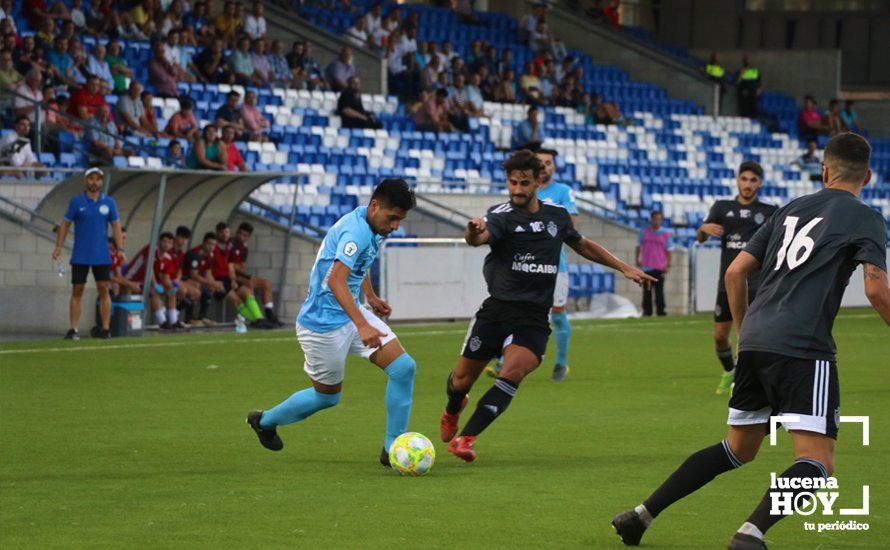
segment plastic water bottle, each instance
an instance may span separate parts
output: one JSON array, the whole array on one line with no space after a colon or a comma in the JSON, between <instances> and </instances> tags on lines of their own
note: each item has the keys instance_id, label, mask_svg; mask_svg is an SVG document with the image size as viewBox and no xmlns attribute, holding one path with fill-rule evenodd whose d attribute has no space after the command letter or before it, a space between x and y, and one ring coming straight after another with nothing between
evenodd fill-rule
<instances>
[{"instance_id":1,"label":"plastic water bottle","mask_svg":"<svg viewBox=\"0 0 890 550\"><path fill-rule=\"evenodd\" d=\"M243 334L247 332L247 328L245 319L242 315L238 314L235 319L235 332L239 334Z\"/></svg>"},{"instance_id":2,"label":"plastic water bottle","mask_svg":"<svg viewBox=\"0 0 890 550\"><path fill-rule=\"evenodd\" d=\"M54 267L56 270L60 278L64 278L66 272L66 268L64 263L59 262L55 262L54 260Z\"/></svg>"}]
</instances>

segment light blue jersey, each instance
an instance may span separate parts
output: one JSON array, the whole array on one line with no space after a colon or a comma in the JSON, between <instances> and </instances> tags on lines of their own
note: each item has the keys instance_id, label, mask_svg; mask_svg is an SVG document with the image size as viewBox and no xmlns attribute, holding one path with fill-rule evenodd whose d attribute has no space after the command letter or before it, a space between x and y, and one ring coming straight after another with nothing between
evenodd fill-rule
<instances>
[{"instance_id":1,"label":"light blue jersey","mask_svg":"<svg viewBox=\"0 0 890 550\"><path fill-rule=\"evenodd\" d=\"M351 269L347 279L347 283L356 302L368 270L376 258L383 237L374 233L366 220L367 207L362 206L345 215L332 226L321 244L310 277L309 295L303 304L297 318L298 323L309 330L322 333L334 330L351 321L333 295L328 284L328 279L335 260L342 263Z\"/></svg>"},{"instance_id":2,"label":"light blue jersey","mask_svg":"<svg viewBox=\"0 0 890 550\"><path fill-rule=\"evenodd\" d=\"M569 214L574 216L578 215L578 210L571 187L565 184L553 182L545 188L538 189L537 194L539 200L553 203L565 207ZM564 247L561 252L559 267L558 272L562 273L567 272L567 261Z\"/></svg>"}]
</instances>

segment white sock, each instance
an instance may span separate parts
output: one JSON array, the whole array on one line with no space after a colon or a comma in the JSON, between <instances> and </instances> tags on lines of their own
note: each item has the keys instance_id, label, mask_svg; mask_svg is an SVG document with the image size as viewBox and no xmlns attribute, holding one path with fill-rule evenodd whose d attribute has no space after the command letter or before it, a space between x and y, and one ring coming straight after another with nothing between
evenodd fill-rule
<instances>
[{"instance_id":1,"label":"white sock","mask_svg":"<svg viewBox=\"0 0 890 550\"><path fill-rule=\"evenodd\" d=\"M758 527L749 522L745 522L738 530L738 534L739 533L752 536L758 539L763 540L763 534Z\"/></svg>"},{"instance_id":2,"label":"white sock","mask_svg":"<svg viewBox=\"0 0 890 550\"><path fill-rule=\"evenodd\" d=\"M178 309L173 308L175 309L168 309L168 317L170 321L171 324L175 324L178 322L179 318L179 313Z\"/></svg>"},{"instance_id":3,"label":"white sock","mask_svg":"<svg viewBox=\"0 0 890 550\"><path fill-rule=\"evenodd\" d=\"M646 527L648 528L653 520L652 516L648 511L643 504L641 504L634 508L634 510L638 515Z\"/></svg>"},{"instance_id":4,"label":"white sock","mask_svg":"<svg viewBox=\"0 0 890 550\"><path fill-rule=\"evenodd\" d=\"M158 325L161 325L165 323L167 319L166 312L164 309L158 309L160 310L155 310L154 315Z\"/></svg>"},{"instance_id":5,"label":"white sock","mask_svg":"<svg viewBox=\"0 0 890 550\"><path fill-rule=\"evenodd\" d=\"M273 302L269 301L271 302L267 302L264 307L266 309L274 309L274 305Z\"/></svg>"}]
</instances>

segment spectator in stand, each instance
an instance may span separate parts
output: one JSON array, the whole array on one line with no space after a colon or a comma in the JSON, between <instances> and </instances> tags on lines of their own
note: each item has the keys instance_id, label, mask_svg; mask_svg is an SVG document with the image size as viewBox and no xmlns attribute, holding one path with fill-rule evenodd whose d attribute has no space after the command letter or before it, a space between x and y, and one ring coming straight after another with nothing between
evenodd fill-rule
<instances>
[{"instance_id":1,"label":"spectator in stand","mask_svg":"<svg viewBox=\"0 0 890 550\"><path fill-rule=\"evenodd\" d=\"M400 14L400 9L397 5L384 19L378 34L380 35L381 44L386 44L390 37L390 35L402 27L402 22Z\"/></svg>"},{"instance_id":2,"label":"spectator in stand","mask_svg":"<svg viewBox=\"0 0 890 550\"><path fill-rule=\"evenodd\" d=\"M122 15L122 20L125 26L132 28L134 25L137 31L130 37L144 40L153 35L156 29L155 22L161 17L162 13L160 7L160 3L153 0L143 0L127 12Z\"/></svg>"},{"instance_id":3,"label":"spectator in stand","mask_svg":"<svg viewBox=\"0 0 890 550\"><path fill-rule=\"evenodd\" d=\"M553 72L553 76L557 83L562 83L566 76L570 74L574 68L575 58L570 56L566 56L557 64L556 64Z\"/></svg>"},{"instance_id":4,"label":"spectator in stand","mask_svg":"<svg viewBox=\"0 0 890 550\"><path fill-rule=\"evenodd\" d=\"M73 61L72 71L75 82L79 85L83 85L86 81L87 76L91 74L88 70L86 65L87 61L87 57L86 52L81 42L76 37L69 39L69 55ZM100 81L100 89L104 94L105 84Z\"/></svg>"},{"instance_id":5,"label":"spectator in stand","mask_svg":"<svg viewBox=\"0 0 890 550\"><path fill-rule=\"evenodd\" d=\"M435 89L438 76L441 71L441 59L438 55L433 55L425 69L421 72L420 83L421 89L430 92Z\"/></svg>"},{"instance_id":6,"label":"spectator in stand","mask_svg":"<svg viewBox=\"0 0 890 550\"><path fill-rule=\"evenodd\" d=\"M227 94L225 103L219 107L215 115L215 121L217 129L230 125L234 127L237 131L239 140L246 139L246 130L242 118L241 110L238 106L240 95L237 91L232 91Z\"/></svg>"},{"instance_id":7,"label":"spectator in stand","mask_svg":"<svg viewBox=\"0 0 890 550\"><path fill-rule=\"evenodd\" d=\"M598 124L603 124L608 125L615 124L626 125L627 123L622 114L617 104L613 102L606 102L602 101L601 96L597 93L591 93L593 107L594 121Z\"/></svg>"},{"instance_id":8,"label":"spectator in stand","mask_svg":"<svg viewBox=\"0 0 890 550\"><path fill-rule=\"evenodd\" d=\"M420 27L420 12L410 12L405 20L400 27L403 30L404 34L408 34L409 30L413 30L416 37Z\"/></svg>"},{"instance_id":9,"label":"spectator in stand","mask_svg":"<svg viewBox=\"0 0 890 550\"><path fill-rule=\"evenodd\" d=\"M44 120L41 133L45 150L51 148L57 149L59 144L58 137L61 131L79 132L79 128L75 127L66 119L61 116L62 108L57 101L55 95L55 87L50 84L43 87L43 102L45 107L41 114Z\"/></svg>"},{"instance_id":10,"label":"spectator in stand","mask_svg":"<svg viewBox=\"0 0 890 550\"><path fill-rule=\"evenodd\" d=\"M42 59L42 48L38 51L35 37L32 35L23 38L22 46L12 53L14 66L19 73L25 74L32 68L37 68L42 69L47 65L46 61Z\"/></svg>"},{"instance_id":11,"label":"spectator in stand","mask_svg":"<svg viewBox=\"0 0 890 550\"><path fill-rule=\"evenodd\" d=\"M9 133L0 140L0 164L17 168L43 167L43 164L39 162L31 147L31 123L27 116L20 116L15 120L14 131ZM25 177L25 172L14 171L16 172L3 172L4 175L15 177Z\"/></svg>"},{"instance_id":12,"label":"spectator in stand","mask_svg":"<svg viewBox=\"0 0 890 550\"><path fill-rule=\"evenodd\" d=\"M89 8L85 14L88 27L92 32L98 36L108 36L116 34L120 36L124 34L120 15L113 5L114 0L95 0L90 2Z\"/></svg>"},{"instance_id":13,"label":"spectator in stand","mask_svg":"<svg viewBox=\"0 0 890 550\"><path fill-rule=\"evenodd\" d=\"M189 153L186 163L189 168L196 169L222 171L227 170L227 157L224 144L219 140L217 126L213 124L207 124L202 133L202 137L197 140Z\"/></svg>"},{"instance_id":14,"label":"spectator in stand","mask_svg":"<svg viewBox=\"0 0 890 550\"><path fill-rule=\"evenodd\" d=\"M226 155L226 162L227 170L231 172L237 171L242 172L248 172L249 170L246 165L243 157L235 141L236 132L233 126L224 126L221 141L221 146L225 147Z\"/></svg>"},{"instance_id":15,"label":"spectator in stand","mask_svg":"<svg viewBox=\"0 0 890 550\"><path fill-rule=\"evenodd\" d=\"M242 85L252 85L261 86L265 84L261 74L255 70L249 49L250 45L250 39L246 36L241 36L237 41L237 48L230 55L228 59L228 64L234 74L235 82Z\"/></svg>"},{"instance_id":16,"label":"spectator in stand","mask_svg":"<svg viewBox=\"0 0 890 550\"><path fill-rule=\"evenodd\" d=\"M823 122L823 118L818 109L816 100L811 94L804 97L804 105L798 114L797 123L801 139L812 140L816 140L819 135L825 135L829 133L829 127Z\"/></svg>"},{"instance_id":17,"label":"spectator in stand","mask_svg":"<svg viewBox=\"0 0 890 550\"><path fill-rule=\"evenodd\" d=\"M738 101L739 114L744 117L751 118L757 118L759 113L758 104L759 99L762 94L762 84L759 71L756 67L751 66L749 61L748 54L742 55L742 67L739 69L737 77Z\"/></svg>"},{"instance_id":18,"label":"spectator in stand","mask_svg":"<svg viewBox=\"0 0 890 550\"><path fill-rule=\"evenodd\" d=\"M198 44L196 35L192 28L186 25L184 4L182 0L173 0L170 5L161 26L161 34L168 35L170 32L175 30L179 32L181 45L195 46Z\"/></svg>"},{"instance_id":19,"label":"spectator in stand","mask_svg":"<svg viewBox=\"0 0 890 550\"><path fill-rule=\"evenodd\" d=\"M26 115L32 124L32 126L38 122L36 118L36 104L43 100L41 85L43 79L42 72L38 69L31 69L25 76L24 80L17 86L16 91L19 95L15 97L12 102L13 108L13 115L17 118Z\"/></svg>"},{"instance_id":20,"label":"spectator in stand","mask_svg":"<svg viewBox=\"0 0 890 550\"><path fill-rule=\"evenodd\" d=\"M87 149L93 161L99 161L105 165L111 165L114 156L129 156L133 154L131 150L122 148L117 128L110 117L110 107L104 103L97 111L96 117L87 128L85 134Z\"/></svg>"},{"instance_id":21,"label":"spectator in stand","mask_svg":"<svg viewBox=\"0 0 890 550\"><path fill-rule=\"evenodd\" d=\"M186 160L181 143L176 139L171 139L167 146L166 155L170 165L176 168L186 168Z\"/></svg>"},{"instance_id":22,"label":"spectator in stand","mask_svg":"<svg viewBox=\"0 0 890 550\"><path fill-rule=\"evenodd\" d=\"M195 3L192 12L187 12L184 17L184 27L190 29L198 45L209 45L213 39L214 35L214 27L208 23L208 6L206 2L202 1Z\"/></svg>"},{"instance_id":23,"label":"spectator in stand","mask_svg":"<svg viewBox=\"0 0 890 550\"><path fill-rule=\"evenodd\" d=\"M193 112L193 101L188 97L184 95L179 97L180 110L173 114L170 118L163 132L173 138L180 139L184 139L191 144L199 137L200 133L198 123Z\"/></svg>"},{"instance_id":24,"label":"spectator in stand","mask_svg":"<svg viewBox=\"0 0 890 550\"><path fill-rule=\"evenodd\" d=\"M140 120L142 126L145 130L146 133L155 138L166 137L163 133L160 132L153 103L153 96L152 92L145 90L140 95L143 107L143 114Z\"/></svg>"},{"instance_id":25,"label":"spectator in stand","mask_svg":"<svg viewBox=\"0 0 890 550\"><path fill-rule=\"evenodd\" d=\"M452 85L455 81L456 76L459 74L466 76L467 72L463 59L459 57L454 57L452 60L450 65L447 69L447 79L448 85Z\"/></svg>"},{"instance_id":26,"label":"spectator in stand","mask_svg":"<svg viewBox=\"0 0 890 550\"><path fill-rule=\"evenodd\" d=\"M852 132L860 132L861 130L859 126L857 114L854 108L855 101L851 100L847 100L844 107L840 112L840 116L843 122L844 126L848 128Z\"/></svg>"},{"instance_id":27,"label":"spectator in stand","mask_svg":"<svg viewBox=\"0 0 890 550\"><path fill-rule=\"evenodd\" d=\"M112 72L108 63L105 59L106 55L106 46L100 42L94 46L90 55L87 61L86 68L89 74L96 76L100 79L100 89L101 93L106 94L110 93L114 90L115 84Z\"/></svg>"},{"instance_id":28,"label":"spectator in stand","mask_svg":"<svg viewBox=\"0 0 890 550\"><path fill-rule=\"evenodd\" d=\"M259 75L262 80L264 85L268 85L272 81L274 76L271 64L267 54L267 44L265 39L257 39L253 41L251 51L251 60L253 64L255 73Z\"/></svg>"},{"instance_id":29,"label":"spectator in stand","mask_svg":"<svg viewBox=\"0 0 890 550\"><path fill-rule=\"evenodd\" d=\"M517 86L515 80L515 73L512 69L508 69L500 80L499 84L495 89L495 101L505 103L517 103Z\"/></svg>"},{"instance_id":30,"label":"spectator in stand","mask_svg":"<svg viewBox=\"0 0 890 550\"><path fill-rule=\"evenodd\" d=\"M529 41L529 47L536 52L551 52L553 45L553 38L545 21L543 20L538 20L535 30L531 34Z\"/></svg>"},{"instance_id":31,"label":"spectator in stand","mask_svg":"<svg viewBox=\"0 0 890 550\"><path fill-rule=\"evenodd\" d=\"M555 87L549 70L553 63L550 60L549 64L542 65L538 70L538 75L540 90L540 94L539 103L543 105L551 105Z\"/></svg>"},{"instance_id":32,"label":"spectator in stand","mask_svg":"<svg viewBox=\"0 0 890 550\"><path fill-rule=\"evenodd\" d=\"M52 67L54 80L59 84L73 87L77 87L74 74L74 61L68 53L69 44L66 38L59 36L54 40L54 48L48 53L48 60Z\"/></svg>"},{"instance_id":33,"label":"spectator in stand","mask_svg":"<svg viewBox=\"0 0 890 550\"><path fill-rule=\"evenodd\" d=\"M398 48L403 55L412 55L417 49L417 28L409 28L402 33L397 42L398 44Z\"/></svg>"},{"instance_id":34,"label":"spectator in stand","mask_svg":"<svg viewBox=\"0 0 890 550\"><path fill-rule=\"evenodd\" d=\"M144 108L141 97L143 91L143 87L138 81L133 81L130 85L127 94L122 95L119 99L115 107L115 113L116 121L123 136L134 134L151 135L147 128L143 127L142 119L144 114Z\"/></svg>"},{"instance_id":35,"label":"spectator in stand","mask_svg":"<svg viewBox=\"0 0 890 550\"><path fill-rule=\"evenodd\" d=\"M237 15L237 7L235 2L231 1L227 1L224 5L223 12L214 18L213 25L216 37L221 39L226 43L231 45L235 43L237 29L239 22Z\"/></svg>"},{"instance_id":36,"label":"spectator in stand","mask_svg":"<svg viewBox=\"0 0 890 550\"><path fill-rule=\"evenodd\" d=\"M506 48L502 51L500 60L497 63L492 73L502 76L508 71L512 70L513 56L512 50L510 48Z\"/></svg>"},{"instance_id":37,"label":"spectator in stand","mask_svg":"<svg viewBox=\"0 0 890 550\"><path fill-rule=\"evenodd\" d=\"M45 20L37 27L36 40L37 46L42 48L48 52L55 46L55 40L57 37L57 30L55 24L52 20Z\"/></svg>"},{"instance_id":38,"label":"spectator in stand","mask_svg":"<svg viewBox=\"0 0 890 550\"><path fill-rule=\"evenodd\" d=\"M466 78L461 72L455 75L454 84L448 90L449 94L448 103L449 120L451 121L453 126L463 132L469 132L469 117L477 117L482 115L481 111L477 110L474 104L469 101L469 91L466 85Z\"/></svg>"},{"instance_id":39,"label":"spectator in stand","mask_svg":"<svg viewBox=\"0 0 890 550\"><path fill-rule=\"evenodd\" d=\"M547 137L539 120L539 110L537 106L532 105L527 112L527 119L514 128L512 136L512 146L514 150L529 148L530 144L535 143L541 143L545 141Z\"/></svg>"},{"instance_id":40,"label":"spectator in stand","mask_svg":"<svg viewBox=\"0 0 890 550\"><path fill-rule=\"evenodd\" d=\"M266 119L257 107L257 92L250 90L246 92L244 102L241 109L241 118L250 140L253 141L265 142L269 140L268 135L271 125L270 121Z\"/></svg>"},{"instance_id":41,"label":"spectator in stand","mask_svg":"<svg viewBox=\"0 0 890 550\"><path fill-rule=\"evenodd\" d=\"M793 163L800 168L802 172L806 173L813 182L822 182L822 161L816 153L817 143L814 139L807 142L807 148L805 153L801 155L798 159Z\"/></svg>"},{"instance_id":42,"label":"spectator in stand","mask_svg":"<svg viewBox=\"0 0 890 550\"><path fill-rule=\"evenodd\" d=\"M345 35L346 39L354 46L360 48L365 48L369 47L369 36L365 28L365 17L358 17L350 27L346 30Z\"/></svg>"},{"instance_id":43,"label":"spectator in stand","mask_svg":"<svg viewBox=\"0 0 890 550\"><path fill-rule=\"evenodd\" d=\"M123 93L128 87L128 82L133 76L132 70L127 66L125 61L120 57L121 49L120 41L115 40L111 40L108 45L105 60L107 62L114 81L113 92L117 94Z\"/></svg>"},{"instance_id":44,"label":"spectator in stand","mask_svg":"<svg viewBox=\"0 0 890 550\"><path fill-rule=\"evenodd\" d=\"M849 129L845 124L840 114L840 105L838 100L833 98L829 102L828 109L823 118L823 123L829 128L829 135L833 136L845 132L849 131Z\"/></svg>"},{"instance_id":45,"label":"spectator in stand","mask_svg":"<svg viewBox=\"0 0 890 550\"><path fill-rule=\"evenodd\" d=\"M484 98L481 89L482 76L478 73L473 73L470 77L470 82L466 87L466 99L468 112L474 113L471 116L479 117L484 116L483 107ZM481 67L482 71L486 70L485 67Z\"/></svg>"},{"instance_id":46,"label":"spectator in stand","mask_svg":"<svg viewBox=\"0 0 890 550\"><path fill-rule=\"evenodd\" d=\"M465 64L470 72L476 72L481 65L485 64L483 49L483 43L479 40L472 40L470 47L470 51L467 55Z\"/></svg>"},{"instance_id":47,"label":"spectator in stand","mask_svg":"<svg viewBox=\"0 0 890 550\"><path fill-rule=\"evenodd\" d=\"M30 24L32 28L36 28L41 21L49 19L54 20L70 20L70 13L64 3L60 1L54 3L50 6L43 0L28 0L22 3L22 13Z\"/></svg>"},{"instance_id":48,"label":"spectator in stand","mask_svg":"<svg viewBox=\"0 0 890 550\"><path fill-rule=\"evenodd\" d=\"M186 82L194 82L195 79L189 71L189 55L181 39L182 33L174 28L167 35L167 40L164 44L164 55L171 66L175 67L180 79Z\"/></svg>"},{"instance_id":49,"label":"spectator in stand","mask_svg":"<svg viewBox=\"0 0 890 550\"><path fill-rule=\"evenodd\" d=\"M15 69L13 61L13 52L10 50L4 50L0 52L0 99L4 104L8 105L11 99L11 94L7 93L8 90L13 90L18 87L20 82L24 80L24 76Z\"/></svg>"},{"instance_id":50,"label":"spectator in stand","mask_svg":"<svg viewBox=\"0 0 890 550\"><path fill-rule=\"evenodd\" d=\"M295 88L300 88L300 83L290 68L286 58L283 54L283 50L284 46L282 41L277 39L272 41L271 51L267 55L268 61L271 69L270 76L270 84L274 84Z\"/></svg>"},{"instance_id":51,"label":"spectator in stand","mask_svg":"<svg viewBox=\"0 0 890 550\"><path fill-rule=\"evenodd\" d=\"M453 129L447 117L447 108L446 104L448 95L447 89L439 89L425 100L417 111L413 114L413 119L417 127L420 131L443 132L451 132Z\"/></svg>"},{"instance_id":52,"label":"spectator in stand","mask_svg":"<svg viewBox=\"0 0 890 550\"><path fill-rule=\"evenodd\" d=\"M264 6L263 2L255 0L252 5L251 14L247 15L244 21L244 32L253 40L261 39L266 39L267 35L267 29L266 20L264 16Z\"/></svg>"},{"instance_id":53,"label":"spectator in stand","mask_svg":"<svg viewBox=\"0 0 890 550\"><path fill-rule=\"evenodd\" d=\"M361 82L359 77L353 77L349 79L347 88L342 91L338 99L337 106L335 113L342 118L342 126L346 128L355 128L378 129L383 127L373 114L364 108L361 97Z\"/></svg>"},{"instance_id":54,"label":"spectator in stand","mask_svg":"<svg viewBox=\"0 0 890 550\"><path fill-rule=\"evenodd\" d=\"M533 104L544 104L541 94L541 87L540 80L534 70L533 62L527 62L524 67L524 71L519 81L519 88L521 89L523 97L526 103Z\"/></svg>"},{"instance_id":55,"label":"spectator in stand","mask_svg":"<svg viewBox=\"0 0 890 550\"><path fill-rule=\"evenodd\" d=\"M327 82L325 80L319 65L311 55L311 47L309 43L303 40L294 42L291 53L287 57L289 65L298 79L305 83L305 87L309 90L324 90L328 88Z\"/></svg>"},{"instance_id":56,"label":"spectator in stand","mask_svg":"<svg viewBox=\"0 0 890 550\"><path fill-rule=\"evenodd\" d=\"M440 64L443 68L450 67L453 58L458 57L457 53L453 52L452 43L447 40L443 42L441 51L437 53L440 59Z\"/></svg>"},{"instance_id":57,"label":"spectator in stand","mask_svg":"<svg viewBox=\"0 0 890 550\"><path fill-rule=\"evenodd\" d=\"M499 84L499 79L495 76L490 74L488 67L482 66L476 74L479 78L479 87L484 101L494 101L496 88Z\"/></svg>"},{"instance_id":58,"label":"spectator in stand","mask_svg":"<svg viewBox=\"0 0 890 550\"><path fill-rule=\"evenodd\" d=\"M201 82L219 84L223 83L230 84L234 83L235 77L231 70L224 59L224 43L222 39L218 38L214 38L207 47L194 56L192 66L196 76Z\"/></svg>"},{"instance_id":59,"label":"spectator in stand","mask_svg":"<svg viewBox=\"0 0 890 550\"><path fill-rule=\"evenodd\" d=\"M519 23L518 34L518 38L519 42L527 44L532 47L531 41L532 35L536 32L539 22L546 21L546 14L549 6L544 2L538 2L533 5L530 12L521 19Z\"/></svg>"},{"instance_id":60,"label":"spectator in stand","mask_svg":"<svg viewBox=\"0 0 890 550\"><path fill-rule=\"evenodd\" d=\"M153 55L148 65L149 80L156 90L159 97L169 98L178 96L178 91L177 84L180 79L180 72L178 67L170 63L165 56L165 47L164 42L155 42L152 48Z\"/></svg>"},{"instance_id":61,"label":"spectator in stand","mask_svg":"<svg viewBox=\"0 0 890 550\"><path fill-rule=\"evenodd\" d=\"M347 81L357 73L354 65L350 48L345 47L341 49L338 58L331 62L325 70L325 76L331 90L337 92L341 91L347 87Z\"/></svg>"},{"instance_id":62,"label":"spectator in stand","mask_svg":"<svg viewBox=\"0 0 890 550\"><path fill-rule=\"evenodd\" d=\"M474 10L476 0L454 0L452 9L455 14L461 23L468 24L478 24L480 21Z\"/></svg>"},{"instance_id":63,"label":"spectator in stand","mask_svg":"<svg viewBox=\"0 0 890 550\"><path fill-rule=\"evenodd\" d=\"M413 57L415 66L420 72L424 69L430 61L431 57L429 53L429 43L425 41L419 41L417 44L417 49L414 53Z\"/></svg>"},{"instance_id":64,"label":"spectator in stand","mask_svg":"<svg viewBox=\"0 0 890 550\"><path fill-rule=\"evenodd\" d=\"M654 290L655 298L655 312L657 316L665 316L664 281L665 275L669 272L671 264L671 256L672 240L670 231L663 227L664 218L662 212L655 210L650 214L650 223L640 234L635 253L637 267L641 268L645 273L656 278L657 282L650 285L643 285L643 296L642 305L644 317L650 317L653 313L652 295Z\"/></svg>"},{"instance_id":65,"label":"spectator in stand","mask_svg":"<svg viewBox=\"0 0 890 550\"><path fill-rule=\"evenodd\" d=\"M105 98L99 91L100 86L98 77L92 76L87 79L84 86L75 91L71 96L68 110L68 114L81 120L89 120L93 118L101 108L107 106Z\"/></svg>"}]
</instances>

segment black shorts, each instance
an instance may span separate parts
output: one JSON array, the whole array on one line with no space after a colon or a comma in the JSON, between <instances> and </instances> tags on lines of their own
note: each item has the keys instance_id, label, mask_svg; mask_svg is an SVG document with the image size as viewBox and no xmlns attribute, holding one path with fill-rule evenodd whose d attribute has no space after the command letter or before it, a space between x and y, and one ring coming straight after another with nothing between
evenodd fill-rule
<instances>
[{"instance_id":1,"label":"black shorts","mask_svg":"<svg viewBox=\"0 0 890 550\"><path fill-rule=\"evenodd\" d=\"M521 346L530 350L541 360L544 355L551 330L549 324L548 309L530 308L488 297L470 323L462 349L461 356L473 360L488 361L495 357L499 357L506 346L512 344Z\"/></svg>"},{"instance_id":2,"label":"black shorts","mask_svg":"<svg viewBox=\"0 0 890 550\"><path fill-rule=\"evenodd\" d=\"M839 386L836 361L801 359L769 352L753 351L741 351L738 356L733 393L729 403L729 425L769 424L771 415L799 416L798 421L783 421L785 429L807 431L823 434L836 439L840 415Z\"/></svg>"},{"instance_id":3,"label":"black shorts","mask_svg":"<svg viewBox=\"0 0 890 550\"><path fill-rule=\"evenodd\" d=\"M228 276L224 277L218 277L214 276L215 280L222 282L224 286L224 292L214 292L214 299L218 300L222 300L231 290L232 286L232 281Z\"/></svg>"},{"instance_id":4,"label":"black shorts","mask_svg":"<svg viewBox=\"0 0 890 550\"><path fill-rule=\"evenodd\" d=\"M86 283L89 271L92 269L94 280L98 282L103 282L110 281L110 265L97 265L71 264L71 280L72 284L77 285Z\"/></svg>"},{"instance_id":5,"label":"black shorts","mask_svg":"<svg viewBox=\"0 0 890 550\"><path fill-rule=\"evenodd\" d=\"M728 295L726 291L722 290L718 290L714 312L714 321L719 323L726 322L731 322L733 319L728 300ZM750 306L757 292L749 287L748 299L748 303Z\"/></svg>"}]
</instances>

